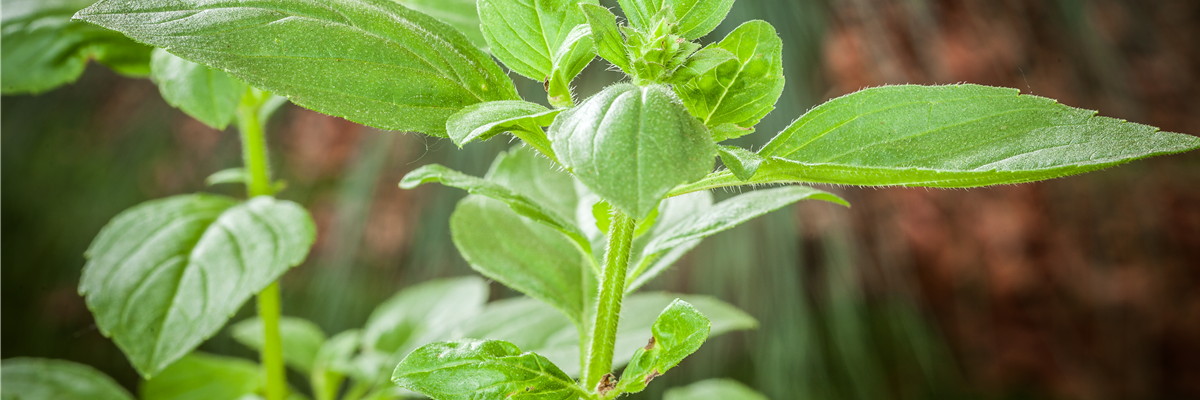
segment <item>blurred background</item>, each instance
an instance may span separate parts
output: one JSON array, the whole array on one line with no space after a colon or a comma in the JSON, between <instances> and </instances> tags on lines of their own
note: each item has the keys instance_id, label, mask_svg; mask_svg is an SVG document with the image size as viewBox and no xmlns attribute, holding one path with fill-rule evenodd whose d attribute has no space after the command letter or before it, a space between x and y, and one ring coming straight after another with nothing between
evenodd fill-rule
<instances>
[{"instance_id":1,"label":"blurred background","mask_svg":"<svg viewBox=\"0 0 1200 400\"><path fill-rule=\"evenodd\" d=\"M714 237L653 283L651 289L713 295L739 306L760 320L761 329L718 337L636 399L657 399L666 388L710 377L733 377L776 399L1200 399L1200 152L1147 160L1093 174L1032 184L965 190L827 187L855 205L849 209L816 202L802 203ZM787 87L774 113L738 145L757 148L804 111L825 100L868 86L902 83L941 84L964 82L1013 87L1067 104L1177 132L1200 134L1200 4L1193 0L738 0L728 19L703 42L718 40L744 20L765 19L783 36ZM89 363L134 388L138 378L118 349L98 332L76 287L86 247L104 224L121 210L150 199L201 190L240 196L240 186L204 187L203 179L211 173L241 164L236 131L217 132L167 106L150 81L123 78L94 64L77 83L39 96L5 96L0 103L2 220L0 357L39 356ZM373 306L401 288L433 278L473 274L449 240L447 216L464 192L431 184L408 192L396 186L406 171L434 162L479 176L497 153L512 145L502 137L459 150L447 140L371 129L289 105L269 122L274 172L290 185L280 196L307 205L318 223L319 239L307 262L283 277L284 313L314 320L329 334L362 325ZM580 95L590 95L617 78L597 60L577 82ZM223 332L201 347L206 351L255 357ZM520 88L532 101L543 101L539 84L513 75ZM493 300L517 295L493 283ZM252 314L249 304L235 320Z\"/></svg>"}]
</instances>

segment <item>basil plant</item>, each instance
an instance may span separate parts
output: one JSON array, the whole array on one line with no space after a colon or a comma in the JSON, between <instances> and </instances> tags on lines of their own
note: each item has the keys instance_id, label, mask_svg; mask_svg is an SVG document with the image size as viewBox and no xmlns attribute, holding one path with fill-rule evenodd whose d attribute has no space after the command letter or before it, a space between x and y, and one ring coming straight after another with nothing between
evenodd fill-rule
<instances>
[{"instance_id":1,"label":"basil plant","mask_svg":"<svg viewBox=\"0 0 1200 400\"><path fill-rule=\"evenodd\" d=\"M1012 89L972 85L875 87L834 99L806 112L757 151L722 143L751 133L772 110L784 87L781 39L767 21L746 21L716 43L696 42L722 23L734 0L619 0L623 20L594 0L102 0L65 19L59 7L53 24L5 24L5 92L35 92L78 75L76 65L92 57L120 66L118 55L138 53L166 101L217 129L234 122L242 133L245 168L218 172L210 181L246 183L248 201L200 193L153 201L118 215L90 247L80 287L102 333L112 338L146 379L140 395L146 399L302 398L286 384L285 365L309 379L315 399L382 399L422 396L438 399L610 399L643 390L698 349L710 335L756 327L756 320L716 298L637 291L707 237L804 199L849 205L838 196L803 184L959 188L1031 182L1092 171L1151 156L1200 148L1200 138L1106 117ZM404 189L434 182L468 191L451 216L452 240L473 270L528 296L488 303L485 281L472 277L430 282L402 291L376 310L363 328L328 337L308 321L281 316L276 279L305 258L316 234L311 219L301 206L271 197L282 185L270 180L261 122L287 100L307 108L385 130L410 131L448 139L460 147L507 133L523 142L498 157L485 177L470 176L436 164L415 169L399 183ZM132 398L93 369L60 361L19 359L4 366L5 386L49 398ZM32 76L24 87L8 86L10 52L36 53L13 44L57 27L76 33L72 50L43 62L69 60L56 79ZM263 353L262 364L194 352L252 295L259 295L259 317L233 325L234 338ZM715 379L668 391L671 400L763 398L736 382ZM626 77L587 98L574 92L571 82L592 62L604 62ZM506 70L543 84L544 104L523 100ZM771 186L714 203L710 188Z\"/></svg>"}]
</instances>

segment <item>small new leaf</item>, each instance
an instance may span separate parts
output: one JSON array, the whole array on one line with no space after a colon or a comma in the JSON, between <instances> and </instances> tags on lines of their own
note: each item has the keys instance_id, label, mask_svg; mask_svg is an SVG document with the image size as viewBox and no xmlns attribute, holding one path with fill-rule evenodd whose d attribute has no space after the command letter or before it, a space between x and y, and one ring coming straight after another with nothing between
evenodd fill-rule
<instances>
[{"instance_id":1,"label":"small new leaf","mask_svg":"<svg viewBox=\"0 0 1200 400\"><path fill-rule=\"evenodd\" d=\"M717 150L723 164L737 177L743 180L747 180L754 176L763 161L757 154L741 147L724 145L718 145Z\"/></svg>"},{"instance_id":2,"label":"small new leaf","mask_svg":"<svg viewBox=\"0 0 1200 400\"><path fill-rule=\"evenodd\" d=\"M318 352L326 340L325 334L316 324L301 318L283 316L279 321L279 329L282 345L283 357L286 364L303 373L310 374ZM231 328L232 337L240 343L256 351L262 351L264 340L263 322L258 316L234 324Z\"/></svg>"},{"instance_id":3,"label":"small new leaf","mask_svg":"<svg viewBox=\"0 0 1200 400\"><path fill-rule=\"evenodd\" d=\"M260 196L242 204L228 197L198 194L177 196L140 204L118 215L102 230L89 247L79 289L93 313L100 332L112 339L144 377L154 376L217 332L248 298L279 278L288 269L302 262L315 238L315 227L307 212L295 203Z\"/></svg>"},{"instance_id":4,"label":"small new leaf","mask_svg":"<svg viewBox=\"0 0 1200 400\"><path fill-rule=\"evenodd\" d=\"M674 300L660 315L652 327L652 337L644 347L636 351L628 366L624 370L615 390L619 393L636 393L644 389L649 382L680 363L684 358L697 350L708 337L712 322L690 304L682 300Z\"/></svg>"},{"instance_id":5,"label":"small new leaf","mask_svg":"<svg viewBox=\"0 0 1200 400\"><path fill-rule=\"evenodd\" d=\"M514 71L530 79L550 85L550 80L559 79L569 83L583 66L594 56L589 46L563 46L571 40L572 29L587 22L581 10L576 5L579 0L478 0L478 9L483 35L487 41L493 54L502 62ZM562 77L555 77L556 69L562 72ZM587 0L594 4L595 0Z\"/></svg>"},{"instance_id":6,"label":"small new leaf","mask_svg":"<svg viewBox=\"0 0 1200 400\"><path fill-rule=\"evenodd\" d=\"M968 187L1037 181L1092 171L1151 156L1200 149L1199 137L1160 131L1154 127L1096 115L1094 111L1069 107L1047 98L1019 94L1019 90L973 85L925 86L903 85L872 88L834 99L811 110L779 134L758 153L769 159L750 183L801 181L856 185L889 185L939 187ZM725 180L715 176L697 183L697 187L717 187Z\"/></svg>"},{"instance_id":7,"label":"small new leaf","mask_svg":"<svg viewBox=\"0 0 1200 400\"><path fill-rule=\"evenodd\" d=\"M594 47L598 55L619 68L626 73L632 73L629 62L629 54L623 37L618 28L615 15L606 8L595 4L580 3L579 7L583 10L591 30Z\"/></svg>"},{"instance_id":8,"label":"small new leaf","mask_svg":"<svg viewBox=\"0 0 1200 400\"><path fill-rule=\"evenodd\" d=\"M3 398L17 400L133 400L133 396L111 378L89 366L63 360L31 358L8 358L3 361L0 380L3 384Z\"/></svg>"},{"instance_id":9,"label":"small new leaf","mask_svg":"<svg viewBox=\"0 0 1200 400\"><path fill-rule=\"evenodd\" d=\"M190 116L215 129L222 130L234 120L236 110L248 89L246 84L222 71L217 70L177 57L162 49L155 49L152 55L150 76L159 88L161 94L168 104L181 110Z\"/></svg>"},{"instance_id":10,"label":"small new leaf","mask_svg":"<svg viewBox=\"0 0 1200 400\"><path fill-rule=\"evenodd\" d=\"M136 40L166 49L182 58L222 70L256 87L290 98L294 103L314 110L383 129L421 132L444 137L447 118L465 106L486 101L520 99L511 81L493 60L453 27L391 0L277 0L249 3L198 2L179 0L146 1L138 0L104 0L77 13L75 18L121 32Z\"/></svg>"},{"instance_id":11,"label":"small new leaf","mask_svg":"<svg viewBox=\"0 0 1200 400\"><path fill-rule=\"evenodd\" d=\"M550 129L551 144L561 163L573 172L580 181L615 207L635 219L641 219L650 213L668 191L675 186L702 178L714 165L715 147L705 128L683 108L669 87L660 85L639 86L625 83L610 86L581 104L558 115Z\"/></svg>"},{"instance_id":12,"label":"small new leaf","mask_svg":"<svg viewBox=\"0 0 1200 400\"><path fill-rule=\"evenodd\" d=\"M717 27L724 19L732 7L734 0L619 0L620 5L634 27L644 30L651 28L657 23L656 18L661 11L668 9L679 24L678 30L681 36L689 40L695 40L707 34Z\"/></svg>"},{"instance_id":13,"label":"small new leaf","mask_svg":"<svg viewBox=\"0 0 1200 400\"><path fill-rule=\"evenodd\" d=\"M530 352L522 353L517 346L504 341L464 339L459 341L428 344L412 352L395 369L392 380L397 385L439 400L509 399L570 400L589 397L575 383L572 379L544 357Z\"/></svg>"},{"instance_id":14,"label":"small new leaf","mask_svg":"<svg viewBox=\"0 0 1200 400\"><path fill-rule=\"evenodd\" d=\"M784 77L782 73L782 42L771 25L764 21L748 21L737 28L713 47L726 50L737 57L733 60L728 60L696 76L676 90L691 113L702 120L706 126L713 127L723 124L731 123L743 128L751 128L773 109L784 87Z\"/></svg>"},{"instance_id":15,"label":"small new leaf","mask_svg":"<svg viewBox=\"0 0 1200 400\"><path fill-rule=\"evenodd\" d=\"M551 125L554 117L562 110L550 110L538 104L515 100L505 100L480 103L465 107L447 120L446 128L448 135L457 146L461 147L467 143L478 140L482 141L504 132L510 132L544 153L549 152L546 156L554 157L549 141L542 127Z\"/></svg>"}]
</instances>

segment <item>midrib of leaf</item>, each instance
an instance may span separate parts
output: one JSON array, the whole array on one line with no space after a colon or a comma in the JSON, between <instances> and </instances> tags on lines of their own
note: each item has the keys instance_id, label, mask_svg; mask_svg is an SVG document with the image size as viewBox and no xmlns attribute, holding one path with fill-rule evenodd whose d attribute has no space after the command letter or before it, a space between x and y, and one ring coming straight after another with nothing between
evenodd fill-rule
<instances>
[{"instance_id":1,"label":"midrib of leaf","mask_svg":"<svg viewBox=\"0 0 1200 400\"><path fill-rule=\"evenodd\" d=\"M553 64L551 57L547 54L542 53L534 44L527 41L526 38L518 33L515 36L526 46L533 50L537 54L545 59L548 64ZM515 27L509 19L504 13L500 13L501 19L509 29L515 32L521 32L526 30L526 29ZM531 65L520 57L509 52L513 59L519 60L529 68L535 70L541 70L538 67ZM537 15L537 9L534 7L534 14ZM539 31L541 27L539 14ZM550 51L548 44L547 45L547 51Z\"/></svg>"},{"instance_id":2,"label":"midrib of leaf","mask_svg":"<svg viewBox=\"0 0 1200 400\"><path fill-rule=\"evenodd\" d=\"M444 75L431 74L421 69L376 61L331 57L312 57L265 55L251 55L237 54L238 57L267 59L271 58L313 60L337 60L379 65L416 72L451 83L459 87L478 100L483 101L483 98L461 82L463 78L452 67L447 71L432 63L429 59L415 53L394 40L364 29L336 8L325 8L329 11L342 17L342 22L266 7L243 6L231 7L227 6L206 8L197 11L183 10L187 15L182 17L153 23L156 25L183 20L208 11L227 10L258 10L283 15L273 20L251 25L247 25L199 35L147 35L167 38L191 38L217 35L269 25L290 18L313 21L320 23L337 25L350 28L355 32L381 40L386 44L421 61L426 65ZM421 34L427 40L436 40L450 48L456 47L450 43L406 19L396 17L377 6L366 2L355 3L365 5L385 16L394 23L400 24ZM97 13L92 15L132 15L182 11L166 8L156 8L134 13ZM199 52L221 55L233 54L193 47L175 46ZM375 99L362 97L339 91L326 91L386 104L395 104ZM419 106L406 105L406 107L435 108L453 108L451 107ZM311 86L294 84L300 87L319 89ZM449 79L451 75L460 81Z\"/></svg>"},{"instance_id":3,"label":"midrib of leaf","mask_svg":"<svg viewBox=\"0 0 1200 400\"><path fill-rule=\"evenodd\" d=\"M1024 111L1037 111L1040 109L1034 108L1023 108L1021 109L1015 109L988 115L960 122L931 129L927 129L908 136L893 138L888 140L872 143L868 146L850 150L828 157L823 161L828 162L833 161L845 155L872 147L920 137L932 133L991 118ZM1012 134L999 136L995 137L991 140L968 147L966 149L978 147L1005 138L1018 134L1024 134L1029 132L1027 131L1014 130ZM913 159L907 160L910 162L928 158L939 155L940 154L934 154L918 159ZM1054 127L1073 126L1077 126L1080 124L1064 124L1060 125L1053 125ZM937 103L931 103L929 112L932 116L932 106ZM846 123L838 124L839 127ZM958 150L961 154L965 152ZM856 116L854 120L859 119ZM868 115L873 113L863 114Z\"/></svg>"},{"instance_id":4,"label":"midrib of leaf","mask_svg":"<svg viewBox=\"0 0 1200 400\"><path fill-rule=\"evenodd\" d=\"M729 92L729 88L735 83L746 66L752 60L758 49L760 42L761 41L755 40L754 49L749 53L751 54L750 59L745 62L741 61L740 56L737 60L739 65L737 73L734 76L730 81L730 86L721 85L723 89L721 95L715 105L710 110L704 122L706 126L708 125L713 116L717 111ZM745 40L745 34L738 38L738 44L737 48L740 48L741 43ZM761 27L756 26L755 38L761 33ZM720 84L720 79L716 80Z\"/></svg>"}]
</instances>

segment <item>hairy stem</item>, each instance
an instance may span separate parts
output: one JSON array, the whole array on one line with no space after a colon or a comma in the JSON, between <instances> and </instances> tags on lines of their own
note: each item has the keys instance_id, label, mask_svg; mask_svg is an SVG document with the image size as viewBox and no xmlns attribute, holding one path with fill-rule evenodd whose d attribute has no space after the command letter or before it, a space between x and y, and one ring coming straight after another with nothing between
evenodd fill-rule
<instances>
[{"instance_id":1,"label":"hairy stem","mask_svg":"<svg viewBox=\"0 0 1200 400\"><path fill-rule=\"evenodd\" d=\"M594 389L604 375L611 372L614 348L625 285L630 251L635 229L635 221L613 207L609 235L609 242L605 260L599 298L587 364L583 378L586 389Z\"/></svg>"},{"instance_id":2,"label":"hairy stem","mask_svg":"<svg viewBox=\"0 0 1200 400\"><path fill-rule=\"evenodd\" d=\"M243 148L244 167L246 172L246 183L249 197L274 195L270 178L266 146L262 122L259 118L259 111L266 96L257 90L250 89L239 107L237 117ZM285 400L288 394L285 369L282 354L282 345L279 330L279 322L281 314L280 294L278 282L274 282L257 295L258 312L264 326L264 337L261 361L266 373L267 383L265 392L267 400Z\"/></svg>"}]
</instances>

